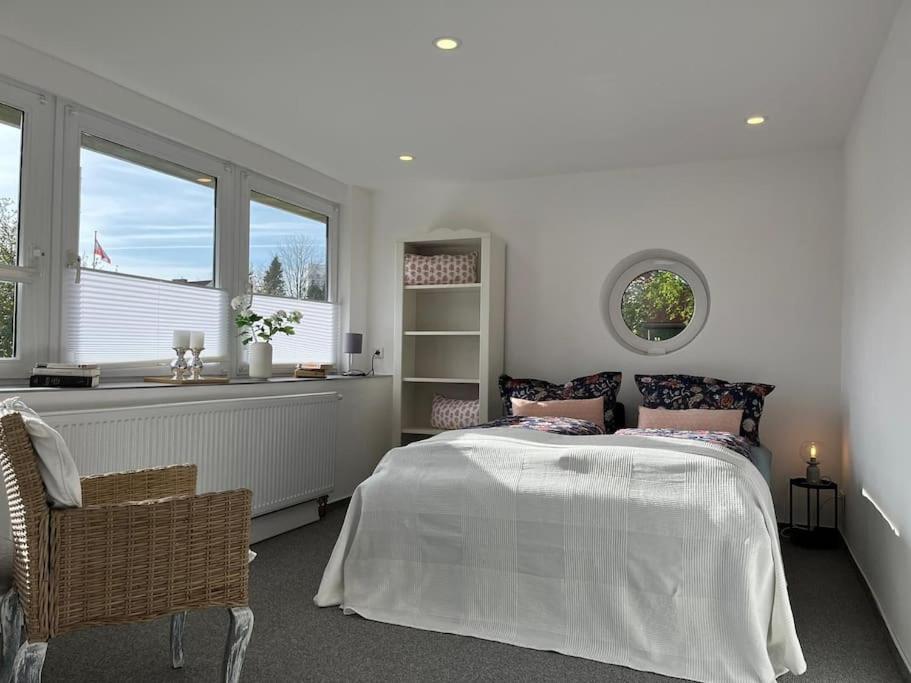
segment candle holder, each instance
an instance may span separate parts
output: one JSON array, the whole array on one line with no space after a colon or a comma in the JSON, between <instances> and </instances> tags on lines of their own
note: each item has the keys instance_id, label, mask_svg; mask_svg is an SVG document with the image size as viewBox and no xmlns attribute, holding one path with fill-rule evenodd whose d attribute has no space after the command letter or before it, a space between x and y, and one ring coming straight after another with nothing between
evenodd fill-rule
<instances>
[{"instance_id":1,"label":"candle holder","mask_svg":"<svg viewBox=\"0 0 911 683\"><path fill-rule=\"evenodd\" d=\"M184 347L172 347L176 354L176 358L170 363L171 373L171 379L175 381L184 381L186 378L188 365L185 356L186 352L188 349Z\"/></svg>"},{"instance_id":2,"label":"candle holder","mask_svg":"<svg viewBox=\"0 0 911 683\"><path fill-rule=\"evenodd\" d=\"M202 373L204 366L204 364L200 358L200 355L204 348L205 347L189 348L192 355L192 358L189 364L190 380L193 381L198 381L202 379Z\"/></svg>"}]
</instances>

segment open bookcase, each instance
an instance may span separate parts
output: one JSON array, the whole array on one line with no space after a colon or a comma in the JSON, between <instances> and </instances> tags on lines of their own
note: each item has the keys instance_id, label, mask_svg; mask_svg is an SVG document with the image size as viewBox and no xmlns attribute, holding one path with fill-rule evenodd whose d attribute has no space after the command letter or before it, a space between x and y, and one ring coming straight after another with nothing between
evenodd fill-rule
<instances>
[{"instance_id":1,"label":"open bookcase","mask_svg":"<svg viewBox=\"0 0 911 683\"><path fill-rule=\"evenodd\" d=\"M505 246L500 239L487 232L439 230L417 238L397 241L396 250L395 351L394 362L394 430L401 444L405 444L440 432L431 427L431 407L434 394L461 399L479 399L480 421L485 422L502 414L496 380L503 371L503 330L505 283ZM470 284L434 285L404 285L404 259L406 252L427 255L471 252L479 253L479 282Z\"/></svg>"}]
</instances>

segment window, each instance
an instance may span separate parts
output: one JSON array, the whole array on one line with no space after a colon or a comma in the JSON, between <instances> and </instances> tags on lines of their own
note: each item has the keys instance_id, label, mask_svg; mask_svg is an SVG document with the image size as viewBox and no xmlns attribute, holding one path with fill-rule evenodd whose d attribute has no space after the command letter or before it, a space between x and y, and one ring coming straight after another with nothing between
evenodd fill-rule
<instances>
[{"instance_id":1,"label":"window","mask_svg":"<svg viewBox=\"0 0 911 683\"><path fill-rule=\"evenodd\" d=\"M328 301L328 217L310 210L255 191L251 191L250 206L250 290L258 294L316 301Z\"/></svg>"},{"instance_id":2,"label":"window","mask_svg":"<svg viewBox=\"0 0 911 683\"><path fill-rule=\"evenodd\" d=\"M217 197L222 191L223 164L202 154L86 112L74 112L65 133L65 153L64 194L69 196L78 231L64 236L79 267L67 272L63 294L62 359L68 362L94 363L143 369L166 365L172 357L172 333L179 328L206 332L206 348L203 358L210 363L228 360L230 353L227 328L229 292L219 286L219 264L230 260L230 249L218 253L218 227L224 211ZM75 184L66 172L75 160Z\"/></svg>"},{"instance_id":3,"label":"window","mask_svg":"<svg viewBox=\"0 0 911 683\"><path fill-rule=\"evenodd\" d=\"M22 159L22 133L24 113L17 109L0 103L0 265L18 267L19 259L19 213ZM0 358L13 358L16 354L16 334L18 283L9 281L0 281Z\"/></svg>"},{"instance_id":4,"label":"window","mask_svg":"<svg viewBox=\"0 0 911 683\"><path fill-rule=\"evenodd\" d=\"M214 284L216 180L210 175L183 167L92 135L83 134L81 145L81 176L79 230L79 251L83 268L138 275L163 280L209 286Z\"/></svg>"},{"instance_id":5,"label":"window","mask_svg":"<svg viewBox=\"0 0 911 683\"><path fill-rule=\"evenodd\" d=\"M52 215L53 105L44 95L0 81L0 377L23 377L40 355L47 356L49 336L49 278L45 276L46 256L50 243Z\"/></svg>"},{"instance_id":6,"label":"window","mask_svg":"<svg viewBox=\"0 0 911 683\"><path fill-rule=\"evenodd\" d=\"M243 368L242 348L235 335L229 301L233 296L252 291L254 309L264 313L298 310L304 314L293 335L274 340L274 359L277 366L309 361L334 363L337 349L336 261L338 206L279 182L236 169L228 162L74 105L0 79L0 377L25 378L36 361L100 363L107 377L140 375L163 371L173 358L172 335L177 329L205 331L207 374L228 374Z\"/></svg>"},{"instance_id":7,"label":"window","mask_svg":"<svg viewBox=\"0 0 911 683\"><path fill-rule=\"evenodd\" d=\"M677 350L693 340L704 325L708 312L708 293L703 277L695 267L684 262L681 257L667 255L649 256L641 254L626 260L617 270L621 272L612 281L606 316L612 331L619 341L629 348L644 354L659 355Z\"/></svg>"},{"instance_id":8,"label":"window","mask_svg":"<svg viewBox=\"0 0 911 683\"><path fill-rule=\"evenodd\" d=\"M280 366L304 362L334 363L336 354L336 307L332 302L334 294L333 234L336 210L332 204L264 178L250 180L248 205L249 217L249 260L247 289L253 293L252 307L259 314L268 315L279 310L303 312L303 321L295 326L295 334L290 336L280 335L273 339L273 361Z\"/></svg>"}]
</instances>

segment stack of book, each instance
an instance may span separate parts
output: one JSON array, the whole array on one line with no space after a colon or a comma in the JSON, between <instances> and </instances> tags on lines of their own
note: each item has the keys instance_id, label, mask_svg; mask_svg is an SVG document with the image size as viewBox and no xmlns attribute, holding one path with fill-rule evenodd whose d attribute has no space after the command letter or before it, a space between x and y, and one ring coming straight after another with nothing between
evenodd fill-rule
<instances>
[{"instance_id":1,"label":"stack of book","mask_svg":"<svg viewBox=\"0 0 911 683\"><path fill-rule=\"evenodd\" d=\"M331 364L307 363L297 364L297 366L294 371L294 378L302 378L325 379L327 375L332 371L333 367Z\"/></svg>"},{"instance_id":2,"label":"stack of book","mask_svg":"<svg viewBox=\"0 0 911 683\"><path fill-rule=\"evenodd\" d=\"M39 363L33 368L30 378L30 387L48 387L87 388L99 386L100 378L100 369L97 365L91 364L43 363Z\"/></svg>"}]
</instances>

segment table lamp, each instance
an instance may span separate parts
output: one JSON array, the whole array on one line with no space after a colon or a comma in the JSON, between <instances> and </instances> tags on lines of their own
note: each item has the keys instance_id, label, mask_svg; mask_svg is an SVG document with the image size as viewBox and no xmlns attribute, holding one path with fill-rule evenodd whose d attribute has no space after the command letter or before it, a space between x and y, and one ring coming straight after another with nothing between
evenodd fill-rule
<instances>
[{"instance_id":1,"label":"table lamp","mask_svg":"<svg viewBox=\"0 0 911 683\"><path fill-rule=\"evenodd\" d=\"M807 463L806 476L807 483L812 484L819 484L821 480L818 461L818 457L823 445L815 441L806 441L801 446L801 454Z\"/></svg>"},{"instance_id":2,"label":"table lamp","mask_svg":"<svg viewBox=\"0 0 911 683\"><path fill-rule=\"evenodd\" d=\"M359 333L349 333L344 333L343 340L343 353L348 354L348 369L342 374L345 376L364 376L366 373L360 370L353 369L352 364L352 355L358 354L362 353L362 347L363 335Z\"/></svg>"}]
</instances>

